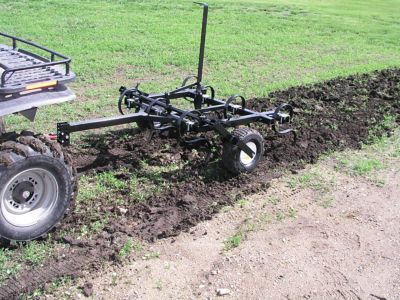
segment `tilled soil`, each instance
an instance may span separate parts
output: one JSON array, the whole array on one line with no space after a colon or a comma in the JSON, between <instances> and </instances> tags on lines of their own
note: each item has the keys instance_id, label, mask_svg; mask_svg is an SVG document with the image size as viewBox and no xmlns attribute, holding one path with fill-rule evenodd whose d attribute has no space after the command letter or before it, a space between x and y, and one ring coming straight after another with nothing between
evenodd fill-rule
<instances>
[{"instance_id":1,"label":"tilled soil","mask_svg":"<svg viewBox=\"0 0 400 300\"><path fill-rule=\"evenodd\" d=\"M400 124L400 69L389 69L369 74L357 75L346 78L337 78L329 81L307 86L294 87L287 90L274 92L266 98L253 99L247 103L248 107L257 110L265 110L283 102L291 103L296 113L293 125L297 132L297 143L293 142L293 136L277 136L268 128L255 125L266 137L264 159L257 169L250 175L232 176L224 171L218 158L220 150L217 145L209 164L205 165L204 152L200 149L192 151L181 146L176 140L165 137L155 138L148 142L146 133L133 135L135 130L127 130L88 137L84 142L90 146L84 149L83 144L69 150L81 173L93 173L108 170L117 170L124 166L132 174L120 174L122 181L133 174L140 175L142 171L141 160L151 165L167 166L172 163L185 162L185 167L177 171L167 171L162 173L162 177L170 183L168 188L159 195L152 196L144 202L129 203L125 215L112 214L110 221L101 232L89 240L78 240L73 237L57 234L87 225L94 221L90 203L80 208L79 212L70 214L55 234L57 240L70 244L74 251L65 252L62 258L56 258L41 268L40 275L32 277L29 270L20 275L24 282L8 281L1 287L0 298L9 299L22 292L28 292L62 274L62 267L59 268L61 274L54 274L51 270L70 261L67 274L78 274L83 264L78 262L74 272L74 259L76 251L91 264L106 259L115 260L122 242L128 236L150 241L161 238L177 235L204 220L208 220L224 206L233 204L236 200L248 194L267 189L269 180L288 170L294 172L308 163L315 163L321 154L348 148L360 148L363 143L371 142L373 137L389 134L395 122ZM103 199L95 199L96 205L100 205L104 212L116 212L117 208L112 206Z\"/></svg>"}]
</instances>

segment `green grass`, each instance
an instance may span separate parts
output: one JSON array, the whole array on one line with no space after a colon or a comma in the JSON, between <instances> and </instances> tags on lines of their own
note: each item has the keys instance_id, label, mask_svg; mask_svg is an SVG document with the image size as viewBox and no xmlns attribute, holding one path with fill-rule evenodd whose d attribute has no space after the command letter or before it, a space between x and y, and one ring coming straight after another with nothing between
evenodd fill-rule
<instances>
[{"instance_id":1,"label":"green grass","mask_svg":"<svg viewBox=\"0 0 400 300\"><path fill-rule=\"evenodd\" d=\"M313 82L358 72L366 72L400 64L400 22L398 16L400 5L398 0L339 1L283 0L278 2L271 0L209 0L210 8L205 67L205 81L213 84L217 91L217 96L223 97L240 92L246 97L261 96L271 91L294 85ZM185 75L195 73L202 10L188 1L165 0L131 1L57 1L53 0L33 1L26 0L12 1L0 0L0 17L3 31L35 41L73 57L73 69L79 77L73 87L79 97L75 103L44 108L39 111L37 123L33 129L37 131L55 131L55 122L71 119L84 119L90 116L110 115L116 113L117 89L122 85L132 85L140 81L143 89L163 91L178 86ZM10 116L6 121L14 128L19 129L32 127L29 123L16 116Z\"/></svg>"},{"instance_id":2,"label":"green grass","mask_svg":"<svg viewBox=\"0 0 400 300\"><path fill-rule=\"evenodd\" d=\"M150 252L146 253L143 257L145 260L156 259L160 258L160 253L158 252Z\"/></svg>"},{"instance_id":3,"label":"green grass","mask_svg":"<svg viewBox=\"0 0 400 300\"><path fill-rule=\"evenodd\" d=\"M287 213L287 215L291 218L296 218L297 216L297 210L291 207L290 207Z\"/></svg>"},{"instance_id":4,"label":"green grass","mask_svg":"<svg viewBox=\"0 0 400 300\"><path fill-rule=\"evenodd\" d=\"M245 239L246 235L246 234L244 230L240 230L235 234L227 239L227 241L225 241L224 249L225 251L229 251L240 246Z\"/></svg>"},{"instance_id":5,"label":"green grass","mask_svg":"<svg viewBox=\"0 0 400 300\"><path fill-rule=\"evenodd\" d=\"M370 179L380 185L381 179L379 176L379 171L387 169L391 167L391 161L396 160L400 157L400 129L398 125L394 124L391 118L384 117L384 122L389 126L392 131L390 135L388 136L375 137L373 144L363 145L362 151L345 151L334 154L337 160L336 170L341 171L345 171L345 172Z\"/></svg>"},{"instance_id":6,"label":"green grass","mask_svg":"<svg viewBox=\"0 0 400 300\"><path fill-rule=\"evenodd\" d=\"M278 205L281 201L281 199L279 197L275 196L269 196L266 200L266 202L270 203L274 205Z\"/></svg>"},{"instance_id":7,"label":"green grass","mask_svg":"<svg viewBox=\"0 0 400 300\"><path fill-rule=\"evenodd\" d=\"M14 253L8 249L4 249L0 248L0 283L16 274L21 268L21 264L17 261L14 258Z\"/></svg>"},{"instance_id":8,"label":"green grass","mask_svg":"<svg viewBox=\"0 0 400 300\"><path fill-rule=\"evenodd\" d=\"M325 208L331 207L333 203L332 193L336 186L336 175L325 168L321 166L316 167L314 166L310 169L302 172L301 174L292 176L288 179L287 185L292 189L307 189L311 190L314 194L315 200L318 204ZM297 215L297 211L293 208L289 208L287 215L288 217L295 218Z\"/></svg>"},{"instance_id":9,"label":"green grass","mask_svg":"<svg viewBox=\"0 0 400 300\"><path fill-rule=\"evenodd\" d=\"M276 220L280 222L281 221L283 221L286 217L295 218L296 218L297 214L297 210L291 207L286 211L288 212L278 211L276 214Z\"/></svg>"},{"instance_id":10,"label":"green grass","mask_svg":"<svg viewBox=\"0 0 400 300\"><path fill-rule=\"evenodd\" d=\"M143 246L141 243L130 238L129 237L120 250L119 253L119 258L122 260L126 258L134 251L139 252L143 251Z\"/></svg>"},{"instance_id":11,"label":"green grass","mask_svg":"<svg viewBox=\"0 0 400 300\"><path fill-rule=\"evenodd\" d=\"M371 143L379 144L382 140L382 138L381 134L377 134L378 132L382 133L383 132L389 132L393 130L393 129L397 127L396 119L396 115L384 115L382 119L380 120L376 126L369 129L369 133L368 140Z\"/></svg>"},{"instance_id":12,"label":"green grass","mask_svg":"<svg viewBox=\"0 0 400 300\"><path fill-rule=\"evenodd\" d=\"M47 242L40 242L34 241L24 244L19 244L13 249L4 248L0 248L0 284L6 280L18 274L21 269L27 266L31 266L35 268L40 266L48 257L52 255L55 247L55 245L50 238Z\"/></svg>"},{"instance_id":13,"label":"green grass","mask_svg":"<svg viewBox=\"0 0 400 300\"><path fill-rule=\"evenodd\" d=\"M298 176L293 176L288 182L288 186L293 189L300 188L300 189L307 188L325 194L331 191L332 188L335 184L335 178L330 175L332 174L326 174L321 170L312 170L304 173Z\"/></svg>"},{"instance_id":14,"label":"green grass","mask_svg":"<svg viewBox=\"0 0 400 300\"><path fill-rule=\"evenodd\" d=\"M377 159L364 159L357 161L352 167L353 171L358 175L364 176L370 174L372 171L377 170L383 169L384 167L383 163Z\"/></svg>"},{"instance_id":15,"label":"green grass","mask_svg":"<svg viewBox=\"0 0 400 300\"><path fill-rule=\"evenodd\" d=\"M347 150L342 152L335 153L334 156L336 158L337 162L335 169L340 172L344 172L349 174L363 177L372 183L379 187L383 187L386 183L387 179L383 171L392 169L392 162L396 162L400 157L400 129L398 125L394 125L391 119L385 117L385 123L390 124L391 134L388 136L375 137L373 144L363 145L362 150L360 151L351 151Z\"/></svg>"},{"instance_id":16,"label":"green grass","mask_svg":"<svg viewBox=\"0 0 400 300\"><path fill-rule=\"evenodd\" d=\"M278 221L283 221L285 217L285 214L282 212L278 212L276 215L277 222Z\"/></svg>"},{"instance_id":17,"label":"green grass","mask_svg":"<svg viewBox=\"0 0 400 300\"><path fill-rule=\"evenodd\" d=\"M46 258L47 257L51 255L52 250L51 246L47 243L41 243L34 241L30 242L26 245L26 246L22 248L22 253L21 255L23 259L24 260L29 264L36 266L38 266L43 263Z\"/></svg>"},{"instance_id":18,"label":"green grass","mask_svg":"<svg viewBox=\"0 0 400 300\"><path fill-rule=\"evenodd\" d=\"M237 205L241 208L243 208L247 206L250 202L249 200L245 198L240 198L242 199L238 200Z\"/></svg>"},{"instance_id":19,"label":"green grass","mask_svg":"<svg viewBox=\"0 0 400 300\"><path fill-rule=\"evenodd\" d=\"M391 156L396 158L400 157L400 145L397 145L396 147L391 154Z\"/></svg>"},{"instance_id":20,"label":"green grass","mask_svg":"<svg viewBox=\"0 0 400 300\"><path fill-rule=\"evenodd\" d=\"M158 280L156 283L155 287L157 287L155 288L161 291L162 290L164 285L163 284L161 280Z\"/></svg>"},{"instance_id":21,"label":"green grass","mask_svg":"<svg viewBox=\"0 0 400 300\"><path fill-rule=\"evenodd\" d=\"M233 235L229 237L224 241L224 245L223 250L227 252L232 250L240 246L246 239L249 233L259 230L265 230L268 224L272 221L272 217L269 213L261 212L257 217L253 218L253 216L249 216L244 222L236 231ZM283 218L278 221L283 220L284 216L283 214ZM278 214L277 217L278 219Z\"/></svg>"}]
</instances>

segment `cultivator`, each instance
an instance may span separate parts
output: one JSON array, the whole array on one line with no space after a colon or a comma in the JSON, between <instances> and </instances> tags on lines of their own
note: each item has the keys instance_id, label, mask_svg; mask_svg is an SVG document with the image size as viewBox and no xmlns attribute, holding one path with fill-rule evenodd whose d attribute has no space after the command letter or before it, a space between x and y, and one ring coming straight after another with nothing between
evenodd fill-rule
<instances>
[{"instance_id":1,"label":"cultivator","mask_svg":"<svg viewBox=\"0 0 400 300\"><path fill-rule=\"evenodd\" d=\"M182 138L189 133L198 133L213 131L220 135L224 144L223 162L226 168L235 173L248 172L255 168L262 156L263 148L263 139L257 131L246 128L241 128L233 132L228 129L257 122L269 125L279 134L296 133L290 128L279 131L279 126L285 123L290 123L293 117L293 108L287 104L283 104L272 110L264 112L257 112L246 108L246 99L239 95L230 96L226 101L215 98L215 89L211 86L205 86L202 82L208 12L208 4L200 3L203 7L203 17L197 76L189 76L183 82L182 86L170 92L149 94L141 90L136 86L131 88L121 87L118 105L121 116L70 123L70 122L59 123L57 128L58 142L65 146L70 144L70 134L74 132L136 122L140 128L149 130L153 133L168 131L173 133L185 143L193 146L211 143L204 137ZM194 110L183 110L171 104L173 99L182 99L191 101L194 106Z\"/></svg>"},{"instance_id":2,"label":"cultivator","mask_svg":"<svg viewBox=\"0 0 400 300\"><path fill-rule=\"evenodd\" d=\"M223 144L222 162L227 169L234 173L250 172L257 166L264 153L264 139L259 132L245 125L256 122L270 125L277 134L295 133L292 129L281 125L291 123L294 111L290 105L284 104L266 112L257 112L247 108L245 98L239 95L234 95L225 100L216 99L214 87L202 83L208 12L208 4L198 3L203 6L203 18L197 76L190 76L184 80L181 87L167 93L146 93L137 86L131 88L121 87L118 106L121 115L78 122L63 122L57 124L57 142L52 141L51 135L39 135L25 131L20 134L6 133L2 117L19 112L33 122L37 108L41 106L73 100L76 96L64 85L74 79L75 75L70 71L70 58L28 41L4 34L0 35L11 40L12 46L0 45L0 236L9 240L24 241L38 238L49 232L62 217L67 210L70 202L75 196L77 191L77 176L71 160L63 151L59 144L66 146L70 144L71 133L79 131L131 123L136 123L142 129L154 134L167 132L175 136L185 144L194 147L210 146L211 142L206 137L205 132L213 131L219 135ZM26 44L49 54L50 60L37 54L18 48L18 44ZM177 107L174 102L182 99L189 100L193 105L193 109L187 110Z\"/></svg>"}]
</instances>

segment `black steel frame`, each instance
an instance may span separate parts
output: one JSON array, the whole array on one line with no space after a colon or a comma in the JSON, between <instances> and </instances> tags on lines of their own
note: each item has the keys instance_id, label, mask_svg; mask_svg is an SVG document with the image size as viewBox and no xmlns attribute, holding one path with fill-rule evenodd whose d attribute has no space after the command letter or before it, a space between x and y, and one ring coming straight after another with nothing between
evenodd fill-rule
<instances>
[{"instance_id":1,"label":"black steel frame","mask_svg":"<svg viewBox=\"0 0 400 300\"><path fill-rule=\"evenodd\" d=\"M120 116L102 118L78 122L65 122L57 124L57 140L63 145L69 145L71 133L75 132L136 122L150 124L150 129L156 132L160 132L174 129L180 139L188 132L200 133L213 130L222 136L221 137L235 145L252 157L254 153L246 144L232 135L228 128L258 122L273 126L272 128L279 134L295 133L291 128L280 131L277 125L291 122L293 115L293 108L287 104L282 104L274 109L266 112L257 112L246 108L246 100L240 95L231 96L226 101L215 98L215 90L210 86L204 86L202 82L208 12L208 5L204 3L196 3L203 6L203 16L199 59L197 76L189 76L183 82L182 86L170 92L157 94L148 94L142 91L137 87L130 88L120 87L120 93L119 104ZM192 100L194 105L194 110L184 110L171 105L171 100L181 98ZM134 113L124 114L123 107L136 112ZM202 138L194 138L191 142L204 142ZM193 83L187 84L190 79L197 80ZM240 100L240 104L236 104L237 100Z\"/></svg>"}]
</instances>

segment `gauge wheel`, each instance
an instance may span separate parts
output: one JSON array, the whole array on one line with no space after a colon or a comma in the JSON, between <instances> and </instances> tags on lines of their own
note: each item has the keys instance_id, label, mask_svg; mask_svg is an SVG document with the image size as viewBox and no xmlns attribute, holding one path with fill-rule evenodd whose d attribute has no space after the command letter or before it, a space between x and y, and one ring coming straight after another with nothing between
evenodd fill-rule
<instances>
[{"instance_id":1,"label":"gauge wheel","mask_svg":"<svg viewBox=\"0 0 400 300\"><path fill-rule=\"evenodd\" d=\"M263 156L264 150L264 140L260 133L257 131L247 127L242 127L233 131L232 135L246 144L254 153L253 158L247 154L237 146L228 141L224 141L223 148L222 161L226 169L232 173L237 174L249 172L253 171L259 163Z\"/></svg>"},{"instance_id":2,"label":"gauge wheel","mask_svg":"<svg viewBox=\"0 0 400 300\"><path fill-rule=\"evenodd\" d=\"M18 136L15 140L7 141L0 144L0 237L10 241L28 241L44 236L53 229L68 211L73 201L77 191L77 178L76 171L73 167L69 155L64 153L60 145L43 136Z\"/></svg>"}]
</instances>

